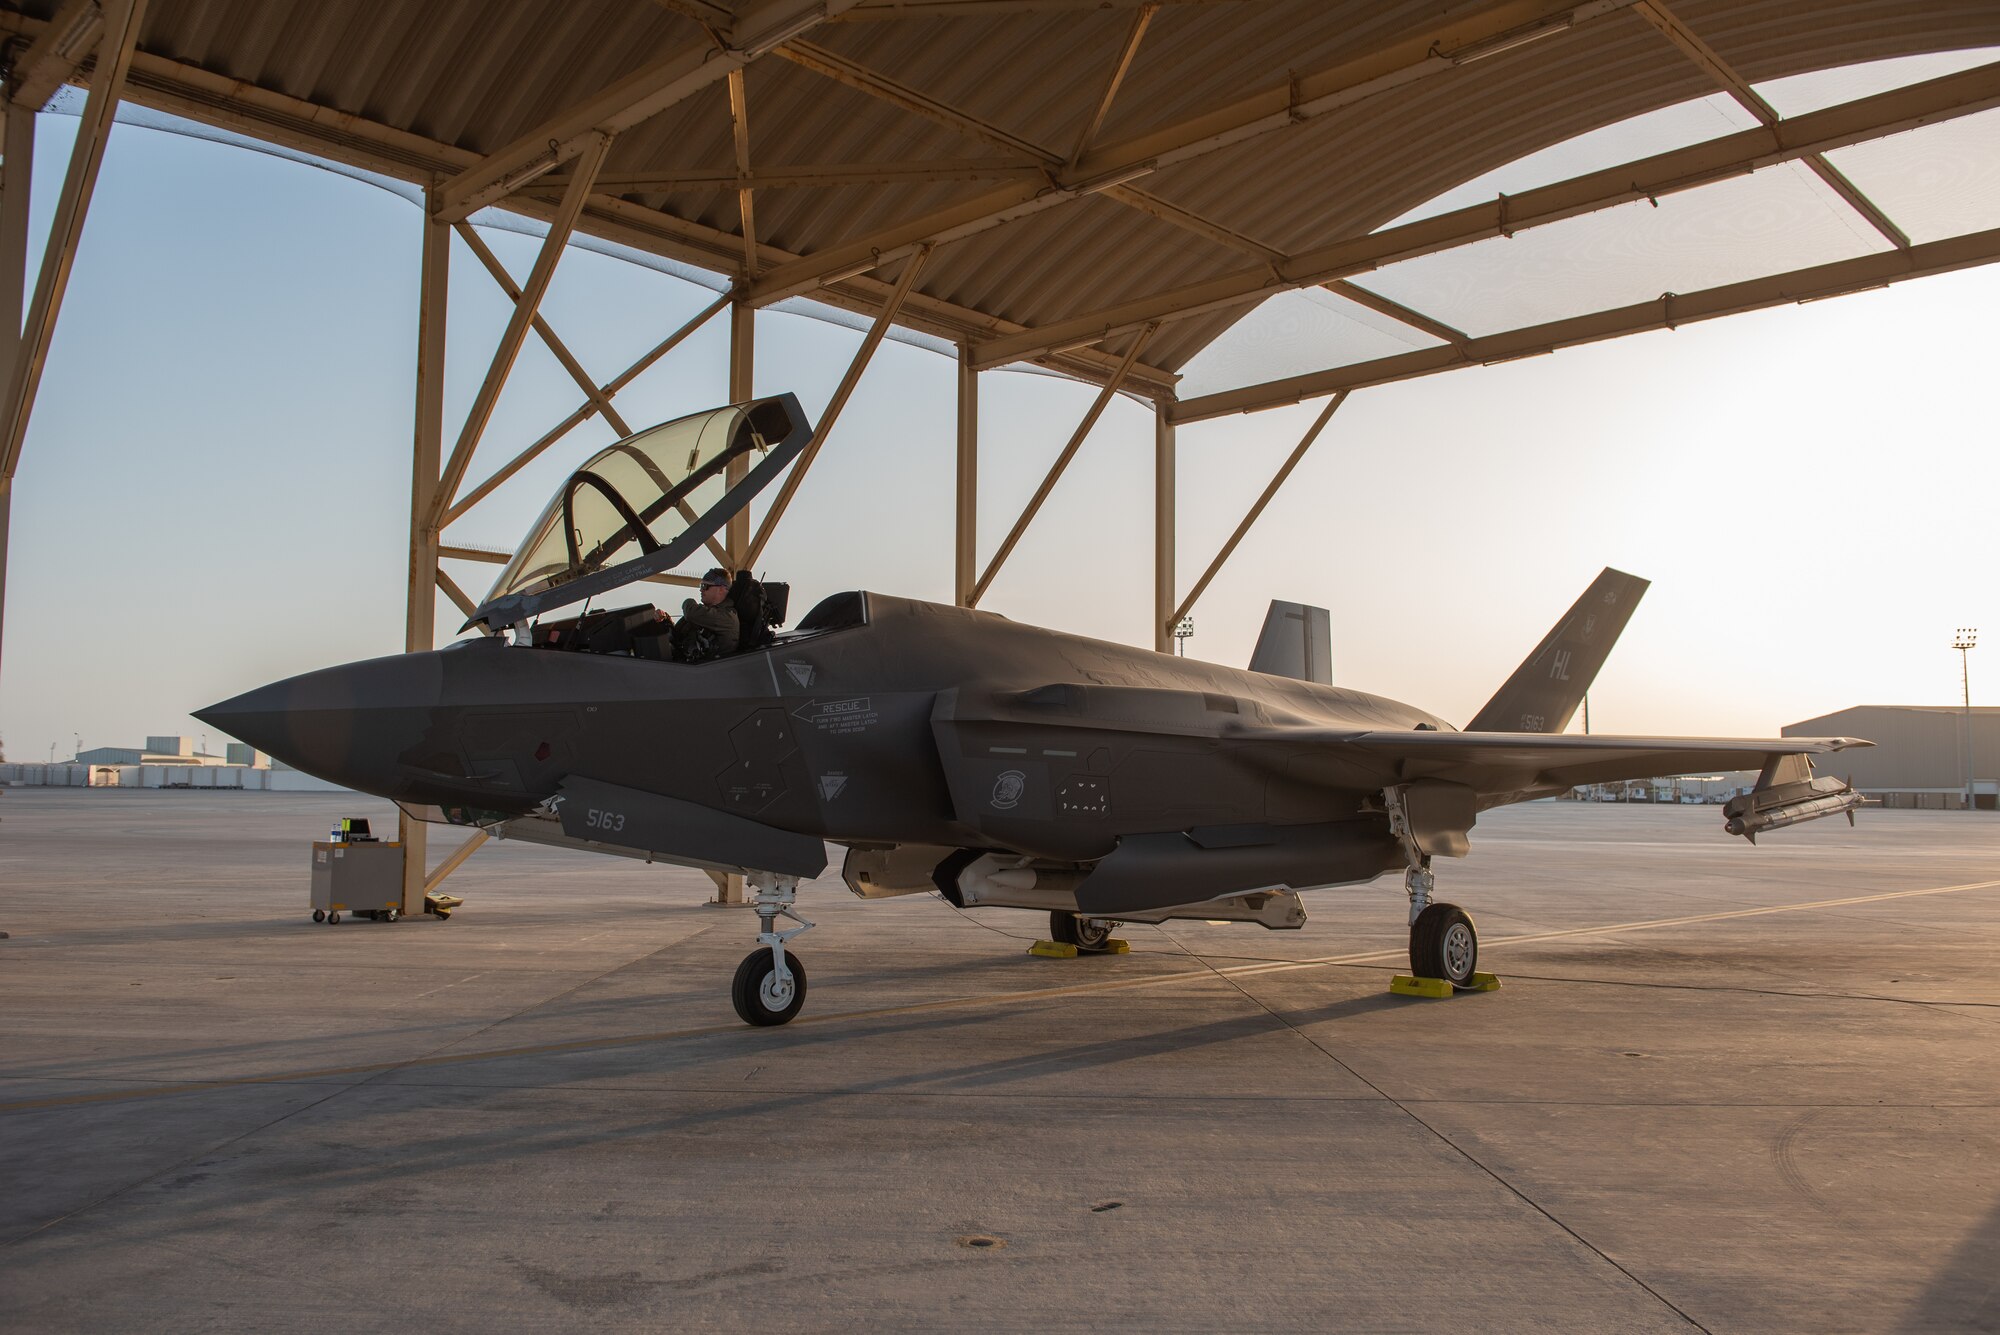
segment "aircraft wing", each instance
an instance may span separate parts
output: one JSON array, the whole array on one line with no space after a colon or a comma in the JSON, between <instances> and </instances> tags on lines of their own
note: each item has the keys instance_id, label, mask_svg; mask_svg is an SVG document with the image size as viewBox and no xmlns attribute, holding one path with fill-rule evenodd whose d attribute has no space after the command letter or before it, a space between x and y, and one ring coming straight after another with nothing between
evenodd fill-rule
<instances>
[{"instance_id":1,"label":"aircraft wing","mask_svg":"<svg viewBox=\"0 0 2000 1335\"><path fill-rule=\"evenodd\" d=\"M1706 738L1426 731L1343 732L1312 730L1310 737L1291 732L1283 738L1295 746L1317 742L1349 748L1394 768L1398 780L1429 778L1467 784L1485 797L1539 789L1561 791L1577 785L1761 767L1773 756L1819 755L1873 744L1856 738Z\"/></svg>"}]
</instances>

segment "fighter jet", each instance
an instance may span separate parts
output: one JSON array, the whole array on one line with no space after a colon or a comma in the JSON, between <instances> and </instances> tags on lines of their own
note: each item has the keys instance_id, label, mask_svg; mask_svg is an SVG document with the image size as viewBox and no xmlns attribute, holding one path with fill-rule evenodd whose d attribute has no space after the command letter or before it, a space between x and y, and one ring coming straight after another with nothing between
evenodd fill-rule
<instances>
[{"instance_id":1,"label":"fighter jet","mask_svg":"<svg viewBox=\"0 0 2000 1335\"><path fill-rule=\"evenodd\" d=\"M1434 859L1464 857L1480 811L1620 780L1762 766L1758 787L1725 810L1728 832L1745 836L1858 807L1849 785L1812 775L1810 757L1868 743L1846 738L1685 738L1564 734L1577 707L1648 583L1607 568L1463 730L1420 708L1330 684L1326 613L1275 603L1248 671L1027 625L991 613L868 592L835 593L781 634L786 588L737 579L742 644L728 654L664 627L650 603L603 607L603 598L685 564L806 446L812 431L793 395L727 406L646 430L604 449L567 478L465 628L482 632L443 648L352 663L283 680L197 712L200 719L312 775L394 801L420 819L481 828L497 836L743 874L761 927L731 986L734 1008L751 1025L782 1025L802 1008L808 976L791 940L813 925L795 910L797 885L825 870L829 843L844 849L843 881L863 899L935 892L953 904L1048 912L1053 936L1086 952L1105 949L1116 922L1198 918L1297 929L1306 919L1299 891L1404 875L1412 973L1470 987L1479 957L1475 924L1462 908L1434 899Z\"/></svg>"}]
</instances>

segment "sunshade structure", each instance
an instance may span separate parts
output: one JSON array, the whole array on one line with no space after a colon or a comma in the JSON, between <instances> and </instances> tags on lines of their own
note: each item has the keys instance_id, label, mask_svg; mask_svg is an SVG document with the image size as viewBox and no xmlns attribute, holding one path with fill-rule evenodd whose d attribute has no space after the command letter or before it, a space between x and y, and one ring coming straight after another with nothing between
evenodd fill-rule
<instances>
[{"instance_id":1,"label":"sunshade structure","mask_svg":"<svg viewBox=\"0 0 2000 1335\"><path fill-rule=\"evenodd\" d=\"M2000 3L1963 0L751 0L0 0L7 102L6 187L0 207L0 304L23 301L33 114L66 82L89 94L21 338L7 341L0 423L0 550L6 499L106 136L122 99L417 185L427 198L408 641L431 644L436 590L471 605L440 565L450 523L575 422L600 413L622 435L615 392L690 331L668 329L648 358L607 384L588 375L536 313L565 245L584 233L723 274L728 289L704 315L733 319L731 399L749 398L753 309L805 296L870 317L874 328L756 532L739 516L720 545L730 565L753 563L886 331L894 324L947 340L960 351L957 595L976 603L1115 391L1157 403L1155 635L1159 647L1236 540L1184 598L1173 578L1174 427L1220 414L1331 396L1287 472L1349 390L2000 259L2000 230L1915 236L1827 155L2000 105L2000 64L1989 63L1782 118L1756 87L1788 75L1898 56L2000 47ZM1383 268L1646 199L1658 202L1786 162L1813 173L1868 242L1835 259L1509 327L1473 328L1368 281ZM983 566L974 536L978 371L1033 361L1104 387L1033 500ZM1198 393L1177 392L1180 370L1262 300L1293 290L1323 290L1411 333L1409 348ZM1583 132L1716 93L1735 100L1736 130L1457 210L1396 221L1454 185ZM516 303L466 422L442 420L445 276L455 228ZM573 417L508 461L471 468L500 390L529 335L545 339L585 392ZM467 222L494 207L547 225L538 262L516 285Z\"/></svg>"}]
</instances>

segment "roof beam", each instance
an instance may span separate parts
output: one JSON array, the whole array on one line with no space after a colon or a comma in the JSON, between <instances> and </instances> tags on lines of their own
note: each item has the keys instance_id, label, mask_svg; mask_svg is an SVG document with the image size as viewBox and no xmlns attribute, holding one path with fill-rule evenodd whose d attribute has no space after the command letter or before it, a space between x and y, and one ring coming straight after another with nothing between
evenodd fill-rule
<instances>
[{"instance_id":1,"label":"roof beam","mask_svg":"<svg viewBox=\"0 0 2000 1335\"><path fill-rule=\"evenodd\" d=\"M1162 3L1188 7L1200 5L1243 4L1252 0L861 0L856 5L838 18L839 22L878 21L917 18L1001 17L1039 13L1071 13L1142 8L1158 8Z\"/></svg>"},{"instance_id":2,"label":"roof beam","mask_svg":"<svg viewBox=\"0 0 2000 1335\"><path fill-rule=\"evenodd\" d=\"M2000 61L1952 75L1857 100L1459 210L1305 251L1276 265L1258 265L976 345L973 362L982 369L1089 340L1107 338L1154 321L1170 321L1253 303L1277 292L1333 282L1391 264L1644 199L1652 199L1743 175L1759 168L2000 106Z\"/></svg>"},{"instance_id":3,"label":"roof beam","mask_svg":"<svg viewBox=\"0 0 2000 1335\"><path fill-rule=\"evenodd\" d=\"M1781 119L1777 111L1736 71L1670 10L1663 0L1638 0L1633 10L1650 23L1732 96L1735 101L1766 125L1773 124ZM1814 152L1803 157L1803 163L1880 234L1898 248L1908 248L1911 242L1907 234L1845 176L1822 155Z\"/></svg>"},{"instance_id":4,"label":"roof beam","mask_svg":"<svg viewBox=\"0 0 2000 1335\"><path fill-rule=\"evenodd\" d=\"M732 136L735 164L740 178L737 191L740 229L743 245L743 277L746 282L755 275L759 267L754 208L754 187L748 184L751 172L745 77L741 68L730 72L726 81L732 128Z\"/></svg>"},{"instance_id":5,"label":"roof beam","mask_svg":"<svg viewBox=\"0 0 2000 1335\"><path fill-rule=\"evenodd\" d=\"M438 218L455 222L513 192L525 183L582 153L593 135L613 136L646 120L719 81L774 48L852 6L857 0L764 0L744 12L730 28L720 49L704 44L647 65L547 121L519 139L461 171L438 190Z\"/></svg>"},{"instance_id":6,"label":"roof beam","mask_svg":"<svg viewBox=\"0 0 2000 1335\"><path fill-rule=\"evenodd\" d=\"M891 226L774 269L751 288L751 301L760 305L798 295L905 255L918 246L948 243L1125 183L1169 165L1187 161L1329 113L1373 95L1557 33L1635 2L1628 0L1482 0L1454 11L1443 21L1317 71L1297 75L1262 92L1176 124L1086 153L1077 163L1052 169L1046 181L1007 187Z\"/></svg>"},{"instance_id":7,"label":"roof beam","mask_svg":"<svg viewBox=\"0 0 2000 1335\"><path fill-rule=\"evenodd\" d=\"M1657 299L1469 340L1461 345L1427 349L1189 399L1170 406L1169 418L1178 424L1295 403L1319 396L1476 365L1491 365L1579 345L1761 309L1828 298L2000 261L2000 228L1688 293L1668 293Z\"/></svg>"},{"instance_id":8,"label":"roof beam","mask_svg":"<svg viewBox=\"0 0 2000 1335\"><path fill-rule=\"evenodd\" d=\"M14 105L30 110L39 110L95 50L104 26L105 11L100 0L65 0L43 30L15 62L8 81L7 97Z\"/></svg>"},{"instance_id":9,"label":"roof beam","mask_svg":"<svg viewBox=\"0 0 2000 1335\"><path fill-rule=\"evenodd\" d=\"M662 193L697 187L748 189L819 188L864 184L1039 178L1042 170L1036 162L1022 157L940 159L932 162L868 162L763 168L742 173L733 167L621 173L599 173L596 191L607 194ZM533 194L559 194L569 178L565 171L539 178L522 189Z\"/></svg>"},{"instance_id":10,"label":"roof beam","mask_svg":"<svg viewBox=\"0 0 2000 1335\"><path fill-rule=\"evenodd\" d=\"M1154 2L1139 6L1122 47L1092 116L1082 129L1065 164L1073 168L1096 137L1136 56L1139 45L1158 7Z\"/></svg>"}]
</instances>

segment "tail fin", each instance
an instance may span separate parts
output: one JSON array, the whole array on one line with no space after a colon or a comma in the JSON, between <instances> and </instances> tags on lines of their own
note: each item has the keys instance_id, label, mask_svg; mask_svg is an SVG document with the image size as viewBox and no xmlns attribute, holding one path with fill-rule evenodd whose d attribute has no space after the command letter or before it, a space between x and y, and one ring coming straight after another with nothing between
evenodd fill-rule
<instances>
[{"instance_id":1,"label":"tail fin","mask_svg":"<svg viewBox=\"0 0 2000 1335\"><path fill-rule=\"evenodd\" d=\"M1468 731L1563 733L1650 582L1607 567L1467 727Z\"/></svg>"},{"instance_id":2,"label":"tail fin","mask_svg":"<svg viewBox=\"0 0 2000 1335\"><path fill-rule=\"evenodd\" d=\"M1332 684L1330 656L1330 616L1326 609L1273 599L1249 664L1251 671L1325 684Z\"/></svg>"}]
</instances>

